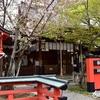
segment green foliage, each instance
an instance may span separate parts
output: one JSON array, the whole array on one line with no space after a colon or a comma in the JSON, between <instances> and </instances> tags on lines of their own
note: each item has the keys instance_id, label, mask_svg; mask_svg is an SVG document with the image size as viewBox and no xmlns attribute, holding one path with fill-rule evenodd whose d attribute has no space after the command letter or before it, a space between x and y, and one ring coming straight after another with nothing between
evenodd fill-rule
<instances>
[{"instance_id":1,"label":"green foliage","mask_svg":"<svg viewBox=\"0 0 100 100\"><path fill-rule=\"evenodd\" d=\"M100 16L100 6L99 8L100 1L96 0L88 0L88 5L87 2L83 1L79 1L74 4L73 4L69 6L70 5L65 5L64 9L66 9L62 12L61 16L63 14L65 17L66 15L66 18L72 25L77 26L78 25L79 27L81 23L85 23L83 24L86 25L88 24L88 16L91 21L92 21L91 25L92 23L93 25L93 20L96 24L97 22L96 18L97 20L98 16L100 19L99 14ZM87 14L88 12L88 15Z\"/></svg>"},{"instance_id":2,"label":"green foliage","mask_svg":"<svg viewBox=\"0 0 100 100\"><path fill-rule=\"evenodd\" d=\"M91 50L92 48L92 51L95 45L99 45L100 44L99 41L99 36L98 39L95 38L98 33L99 35L100 29L100 5L99 7L100 3L100 0L87 0L85 1L79 1L75 3L69 4L64 4L66 5L62 8L65 10L62 11L61 9L60 14L60 20L62 20L62 22L66 20L69 28L70 26L73 30L72 34L67 34L66 38L65 39L66 41L70 41L70 40L76 43L80 43L78 44L82 43L87 45L84 45L88 47L90 43L91 45L92 39L94 42L92 44ZM81 42L76 42L79 41Z\"/></svg>"},{"instance_id":3,"label":"green foliage","mask_svg":"<svg viewBox=\"0 0 100 100\"><path fill-rule=\"evenodd\" d=\"M87 85L85 84L84 83L83 88L80 88L79 85L69 86L68 89L70 91L82 94L87 95L91 95L90 92L87 92Z\"/></svg>"},{"instance_id":4,"label":"green foliage","mask_svg":"<svg viewBox=\"0 0 100 100\"><path fill-rule=\"evenodd\" d=\"M43 34L42 35L42 36L52 39L59 40L63 40L67 35L67 31L69 31L66 27L60 24L58 24L60 25L56 24L54 25L47 30L49 31Z\"/></svg>"},{"instance_id":5,"label":"green foliage","mask_svg":"<svg viewBox=\"0 0 100 100\"><path fill-rule=\"evenodd\" d=\"M82 20L83 16L84 18L85 9L84 5L81 4L81 2L80 2L76 3L77 4L70 6L72 7L66 6L65 9L65 15L67 19L71 24L76 26L80 24Z\"/></svg>"},{"instance_id":6,"label":"green foliage","mask_svg":"<svg viewBox=\"0 0 100 100\"><path fill-rule=\"evenodd\" d=\"M99 46L100 44L99 39L100 41L100 37L98 35L98 38L95 38L98 33L99 35L100 31L100 0L85 0L81 1L79 0L78 2L72 3L67 3L66 1L66 3L62 0L60 0L61 4L57 9L59 13L59 19L56 21L59 21L55 24L54 24L48 28L48 31L43 34L42 35L42 36L52 39L59 40L63 40L67 42L73 42L77 44L81 44L80 43L84 44L85 47L89 47L89 44L93 44L91 46L91 50L94 50L94 46ZM93 43L92 41L93 39Z\"/></svg>"}]
</instances>

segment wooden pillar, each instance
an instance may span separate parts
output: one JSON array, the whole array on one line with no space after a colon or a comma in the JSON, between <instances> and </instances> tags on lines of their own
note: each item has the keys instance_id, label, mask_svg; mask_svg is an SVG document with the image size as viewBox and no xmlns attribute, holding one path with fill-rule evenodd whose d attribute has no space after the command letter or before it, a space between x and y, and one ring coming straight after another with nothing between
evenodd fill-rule
<instances>
[{"instance_id":1,"label":"wooden pillar","mask_svg":"<svg viewBox=\"0 0 100 100\"><path fill-rule=\"evenodd\" d=\"M60 76L63 76L63 72L62 59L62 49L61 40L60 43Z\"/></svg>"},{"instance_id":2,"label":"wooden pillar","mask_svg":"<svg viewBox=\"0 0 100 100\"><path fill-rule=\"evenodd\" d=\"M39 40L39 74L42 75L43 73L43 69L42 60L42 56L41 43L41 37Z\"/></svg>"},{"instance_id":3,"label":"wooden pillar","mask_svg":"<svg viewBox=\"0 0 100 100\"><path fill-rule=\"evenodd\" d=\"M0 52L1 54L3 50L2 45L3 37L2 36L2 32L0 35Z\"/></svg>"}]
</instances>

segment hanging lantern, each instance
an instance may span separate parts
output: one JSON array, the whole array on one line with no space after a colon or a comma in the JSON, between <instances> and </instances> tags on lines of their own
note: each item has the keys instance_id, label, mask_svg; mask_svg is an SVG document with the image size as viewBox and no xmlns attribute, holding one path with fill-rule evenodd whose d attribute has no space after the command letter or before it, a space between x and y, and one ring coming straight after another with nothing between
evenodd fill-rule
<instances>
[{"instance_id":1,"label":"hanging lantern","mask_svg":"<svg viewBox=\"0 0 100 100\"><path fill-rule=\"evenodd\" d=\"M4 55L3 48L3 40L4 40L9 36L11 32L5 29L1 26L0 27L0 57Z\"/></svg>"}]
</instances>

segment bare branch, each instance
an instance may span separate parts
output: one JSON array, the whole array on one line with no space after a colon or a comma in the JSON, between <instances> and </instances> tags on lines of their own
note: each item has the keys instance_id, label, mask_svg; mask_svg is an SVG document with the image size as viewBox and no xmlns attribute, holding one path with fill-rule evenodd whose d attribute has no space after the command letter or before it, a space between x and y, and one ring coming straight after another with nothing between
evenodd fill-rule
<instances>
[{"instance_id":1,"label":"bare branch","mask_svg":"<svg viewBox=\"0 0 100 100\"><path fill-rule=\"evenodd\" d=\"M53 13L50 13L48 18L47 19L45 23L41 29L42 32L40 33L43 33L43 31L46 25L50 18L52 14Z\"/></svg>"},{"instance_id":2,"label":"bare branch","mask_svg":"<svg viewBox=\"0 0 100 100\"><path fill-rule=\"evenodd\" d=\"M27 16L28 15L32 4L32 0L31 0L27 10L25 16Z\"/></svg>"},{"instance_id":3,"label":"bare branch","mask_svg":"<svg viewBox=\"0 0 100 100\"><path fill-rule=\"evenodd\" d=\"M32 35L39 25L44 17L45 13L44 11L44 16L43 14L41 18L31 33L30 37L31 35L32 37ZM52 0L50 4L47 6L46 11L48 11L48 9L52 4L54 1L55 0Z\"/></svg>"},{"instance_id":4,"label":"bare branch","mask_svg":"<svg viewBox=\"0 0 100 100\"><path fill-rule=\"evenodd\" d=\"M14 26L13 20L12 19L10 15L8 14L7 14L11 24Z\"/></svg>"},{"instance_id":5,"label":"bare branch","mask_svg":"<svg viewBox=\"0 0 100 100\"><path fill-rule=\"evenodd\" d=\"M10 0L8 3L8 0L7 1L6 5L8 9L9 5L10 7L11 2L15 1L14 0Z\"/></svg>"},{"instance_id":6,"label":"bare branch","mask_svg":"<svg viewBox=\"0 0 100 100\"><path fill-rule=\"evenodd\" d=\"M90 52L90 48L94 40L98 38L100 35L100 33L99 33L93 38L92 38L88 48L88 52Z\"/></svg>"}]
</instances>

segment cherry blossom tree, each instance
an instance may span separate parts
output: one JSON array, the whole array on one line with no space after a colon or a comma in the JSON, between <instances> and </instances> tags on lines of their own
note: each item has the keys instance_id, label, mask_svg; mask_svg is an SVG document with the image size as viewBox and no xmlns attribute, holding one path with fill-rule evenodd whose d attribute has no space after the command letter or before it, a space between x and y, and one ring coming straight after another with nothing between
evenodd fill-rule
<instances>
[{"instance_id":1,"label":"cherry blossom tree","mask_svg":"<svg viewBox=\"0 0 100 100\"><path fill-rule=\"evenodd\" d=\"M13 47L13 48L10 61L9 66L7 73L7 76L15 76L15 72L16 62L15 56L18 55L18 60L17 64L18 68L16 76L18 76L20 69L22 59L24 51L30 46L32 46L32 41L37 40L35 41L39 41L39 38L41 38L41 34L43 33L48 21L50 22L51 21L53 16L55 13L55 11L54 10L58 2L56 1L58 0L22 0L24 1L18 0L20 1L12 0L2 0L0 3L0 11L2 12L0 16L1 18L0 25L1 23L2 27L7 28L7 29L12 31L12 32L11 36L14 42ZM18 47L20 48L17 48Z\"/></svg>"}]
</instances>

